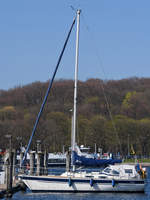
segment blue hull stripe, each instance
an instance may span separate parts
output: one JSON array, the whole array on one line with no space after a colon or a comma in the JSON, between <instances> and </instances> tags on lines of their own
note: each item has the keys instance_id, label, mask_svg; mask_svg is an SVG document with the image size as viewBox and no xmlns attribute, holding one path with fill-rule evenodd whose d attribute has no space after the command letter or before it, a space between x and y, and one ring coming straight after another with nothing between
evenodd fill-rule
<instances>
[{"instance_id":1,"label":"blue hull stripe","mask_svg":"<svg viewBox=\"0 0 150 200\"><path fill-rule=\"evenodd\" d=\"M19 177L23 180L34 180L39 181L54 182L68 182L69 178L54 178L38 177L35 176L34 178L33 176L31 177L21 176L23 177ZM123 183L126 184L144 184L144 180L115 180L115 184ZM93 183L111 183L112 185L112 180L98 179L100 180L94 179L93 178ZM73 182L75 182L80 183L78 182L85 183L89 183L90 179L78 179L72 178L71 181Z\"/></svg>"},{"instance_id":2,"label":"blue hull stripe","mask_svg":"<svg viewBox=\"0 0 150 200\"><path fill-rule=\"evenodd\" d=\"M87 190L83 191L71 190L56 190L58 191L54 190L32 190L32 192L37 193L47 193L45 192L49 193L53 192L51 193L113 193L111 192L116 193L144 193L144 191L114 191L116 190L110 191L101 191L99 190L95 191L97 190L91 191L93 190L89 190L85 191Z\"/></svg>"}]
</instances>

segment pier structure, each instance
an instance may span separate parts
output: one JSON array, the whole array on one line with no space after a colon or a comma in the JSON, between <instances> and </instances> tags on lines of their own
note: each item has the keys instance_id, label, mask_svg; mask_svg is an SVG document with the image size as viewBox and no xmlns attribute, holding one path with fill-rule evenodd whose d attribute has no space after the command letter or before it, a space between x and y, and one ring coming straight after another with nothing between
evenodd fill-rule
<instances>
[{"instance_id":1,"label":"pier structure","mask_svg":"<svg viewBox=\"0 0 150 200\"><path fill-rule=\"evenodd\" d=\"M5 170L0 173L4 175L3 181L1 181L0 188L0 198L7 198L12 197L13 194L18 191L23 190L21 189L25 190L25 185L17 180L16 179L16 164L17 160L16 157L16 150L9 148L11 149L7 149L5 155L3 159L4 160L4 164L3 169Z\"/></svg>"},{"instance_id":2,"label":"pier structure","mask_svg":"<svg viewBox=\"0 0 150 200\"><path fill-rule=\"evenodd\" d=\"M30 167L29 165L30 169L29 174L32 175L34 175L35 171L35 151L30 151L29 155L30 153Z\"/></svg>"}]
</instances>

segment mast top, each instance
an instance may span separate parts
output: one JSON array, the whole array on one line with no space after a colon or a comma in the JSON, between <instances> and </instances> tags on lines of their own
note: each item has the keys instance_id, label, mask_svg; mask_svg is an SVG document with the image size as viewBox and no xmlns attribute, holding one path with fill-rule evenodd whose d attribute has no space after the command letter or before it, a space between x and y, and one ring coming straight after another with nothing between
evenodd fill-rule
<instances>
[{"instance_id":1,"label":"mast top","mask_svg":"<svg viewBox=\"0 0 150 200\"><path fill-rule=\"evenodd\" d=\"M77 14L80 14L81 13L81 9L78 9L77 12Z\"/></svg>"}]
</instances>

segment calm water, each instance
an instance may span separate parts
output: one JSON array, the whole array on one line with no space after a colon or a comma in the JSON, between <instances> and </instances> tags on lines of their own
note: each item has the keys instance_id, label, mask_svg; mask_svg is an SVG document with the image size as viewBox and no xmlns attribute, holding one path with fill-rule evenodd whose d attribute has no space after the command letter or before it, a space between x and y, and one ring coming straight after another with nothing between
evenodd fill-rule
<instances>
[{"instance_id":1,"label":"calm water","mask_svg":"<svg viewBox=\"0 0 150 200\"><path fill-rule=\"evenodd\" d=\"M49 200L76 200L74 199L81 200L120 200L150 200L150 168L147 169L148 173L148 179L145 193L141 194L137 194L135 193L131 194L117 193L94 193L96 194L90 193L51 193L32 193L29 191L23 192L19 192L14 195L11 199L14 200Z\"/></svg>"}]
</instances>

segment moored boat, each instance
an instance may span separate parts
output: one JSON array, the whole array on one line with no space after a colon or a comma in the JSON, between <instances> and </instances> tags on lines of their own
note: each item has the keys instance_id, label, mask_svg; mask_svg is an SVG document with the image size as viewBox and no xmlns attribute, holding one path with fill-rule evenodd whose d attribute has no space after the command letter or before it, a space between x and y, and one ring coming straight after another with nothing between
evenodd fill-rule
<instances>
[{"instance_id":1,"label":"moored boat","mask_svg":"<svg viewBox=\"0 0 150 200\"><path fill-rule=\"evenodd\" d=\"M39 176L21 175L19 176L21 180L25 183L30 190L34 192L144 192L145 182L145 173L142 169L135 165L126 165L118 164L113 166L111 165L102 171L97 172L93 171L89 172L77 170L75 165L76 155L76 141L75 143L76 135L76 114L77 92L77 83L78 61L78 54L79 38L79 34L80 10L77 10L77 29L76 52L75 76L74 99L73 120L72 143L72 166L73 164L72 170L68 170L64 173L58 176L58 175Z\"/></svg>"},{"instance_id":2,"label":"moored boat","mask_svg":"<svg viewBox=\"0 0 150 200\"><path fill-rule=\"evenodd\" d=\"M145 181L141 176L136 169L134 165L128 165L120 164L118 165L110 166L106 167L103 171L95 172L78 171L76 172L66 172L62 174L59 176L51 176L53 175L45 176L33 176L21 175L20 177L27 186L32 192L144 192L145 182Z\"/></svg>"}]
</instances>

